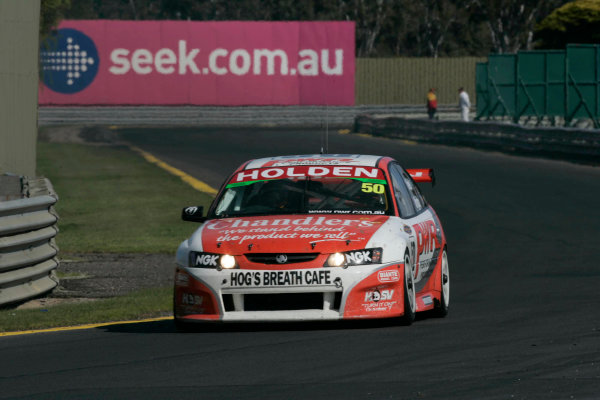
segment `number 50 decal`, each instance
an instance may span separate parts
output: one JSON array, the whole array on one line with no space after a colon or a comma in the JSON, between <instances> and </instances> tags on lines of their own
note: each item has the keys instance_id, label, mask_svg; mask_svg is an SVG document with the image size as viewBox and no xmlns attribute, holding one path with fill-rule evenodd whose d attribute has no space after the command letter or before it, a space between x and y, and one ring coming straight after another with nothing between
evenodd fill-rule
<instances>
[{"instance_id":1,"label":"number 50 decal","mask_svg":"<svg viewBox=\"0 0 600 400\"><path fill-rule=\"evenodd\" d=\"M380 184L376 184L364 182L362 185L361 190L366 193L371 193L382 194L386 191L384 185Z\"/></svg>"}]
</instances>

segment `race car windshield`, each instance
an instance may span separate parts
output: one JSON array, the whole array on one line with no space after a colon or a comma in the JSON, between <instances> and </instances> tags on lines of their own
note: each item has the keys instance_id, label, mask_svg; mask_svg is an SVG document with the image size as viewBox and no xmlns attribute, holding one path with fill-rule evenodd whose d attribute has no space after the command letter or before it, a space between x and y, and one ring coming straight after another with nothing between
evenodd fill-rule
<instances>
[{"instance_id":1,"label":"race car windshield","mask_svg":"<svg viewBox=\"0 0 600 400\"><path fill-rule=\"evenodd\" d=\"M278 214L387 214L390 208L388 202L388 186L386 181L382 179L346 178L336 177L289 177L285 179L262 180L236 183L229 183L222 195L217 201L213 216L218 218Z\"/></svg>"}]
</instances>

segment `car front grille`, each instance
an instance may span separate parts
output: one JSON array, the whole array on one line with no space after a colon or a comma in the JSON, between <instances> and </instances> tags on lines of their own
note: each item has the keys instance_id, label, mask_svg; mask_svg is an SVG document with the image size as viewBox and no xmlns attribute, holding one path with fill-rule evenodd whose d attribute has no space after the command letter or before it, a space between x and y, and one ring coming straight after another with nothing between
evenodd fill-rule
<instances>
[{"instance_id":1,"label":"car front grille","mask_svg":"<svg viewBox=\"0 0 600 400\"><path fill-rule=\"evenodd\" d=\"M324 292L308 292L306 293L279 293L243 294L243 310L239 309L238 311L284 311L307 310L320 310L324 309ZM234 303L232 294L222 294L225 312L235 311ZM329 307L333 310L339 310L341 305L342 292L335 292L333 299L333 303Z\"/></svg>"},{"instance_id":2,"label":"car front grille","mask_svg":"<svg viewBox=\"0 0 600 400\"><path fill-rule=\"evenodd\" d=\"M316 309L323 309L323 293L290 293L288 294L246 294L244 297L244 307L245 311L274 311L293 310Z\"/></svg>"},{"instance_id":3,"label":"car front grille","mask_svg":"<svg viewBox=\"0 0 600 400\"><path fill-rule=\"evenodd\" d=\"M245 254L246 258L250 261L254 263L269 264L287 264L309 262L314 260L318 257L319 253L253 253L251 254ZM284 257L285 261L281 262Z\"/></svg>"}]
</instances>

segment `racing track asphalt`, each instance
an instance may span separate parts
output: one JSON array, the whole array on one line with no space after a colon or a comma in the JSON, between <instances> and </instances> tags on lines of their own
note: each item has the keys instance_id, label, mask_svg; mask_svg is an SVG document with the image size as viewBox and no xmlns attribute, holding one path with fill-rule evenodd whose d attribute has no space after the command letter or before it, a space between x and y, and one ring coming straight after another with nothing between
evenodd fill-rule
<instances>
[{"instance_id":1,"label":"racing track asphalt","mask_svg":"<svg viewBox=\"0 0 600 400\"><path fill-rule=\"evenodd\" d=\"M98 329L0 338L0 398L51 399L183 399L567 399L596 399L600 397L600 269L598 263L600 168L451 147L425 145L331 132L328 145L331 153L389 154L408 167L434 167L439 182L434 188L424 187L424 192L440 216L448 238L451 276L451 309L446 319L421 318L408 328L388 323L237 325L209 328L190 334L176 334L171 321L104 327ZM170 129L121 129L120 136L173 166L216 187L241 161L260 156L316 152L320 147L320 131L311 130L174 128Z\"/></svg>"}]
</instances>

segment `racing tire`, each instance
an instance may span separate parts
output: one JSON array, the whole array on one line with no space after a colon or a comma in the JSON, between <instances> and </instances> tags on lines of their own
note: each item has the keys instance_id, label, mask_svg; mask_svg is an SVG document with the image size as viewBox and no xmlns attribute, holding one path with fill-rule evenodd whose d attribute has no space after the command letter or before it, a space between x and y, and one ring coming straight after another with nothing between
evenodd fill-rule
<instances>
[{"instance_id":1,"label":"racing tire","mask_svg":"<svg viewBox=\"0 0 600 400\"><path fill-rule=\"evenodd\" d=\"M445 317L448 313L449 308L450 292L449 265L448 261L447 252L444 248L442 255L442 262L440 270L440 283L441 281L440 299L438 302L436 299L436 305L433 311L434 316L441 318Z\"/></svg>"},{"instance_id":2,"label":"racing tire","mask_svg":"<svg viewBox=\"0 0 600 400\"><path fill-rule=\"evenodd\" d=\"M404 314L400 318L400 323L406 326L411 325L415 318L416 310L416 297L415 290L412 267L411 267L409 254L407 253L404 258L404 305Z\"/></svg>"},{"instance_id":3,"label":"racing tire","mask_svg":"<svg viewBox=\"0 0 600 400\"><path fill-rule=\"evenodd\" d=\"M175 327L177 332L182 333L193 332L193 326L189 323L175 318L174 321Z\"/></svg>"},{"instance_id":4,"label":"racing tire","mask_svg":"<svg viewBox=\"0 0 600 400\"><path fill-rule=\"evenodd\" d=\"M210 322L204 321L188 321L180 319L174 318L174 323L177 333L195 333L204 332L217 326L219 326L215 324Z\"/></svg>"}]
</instances>

